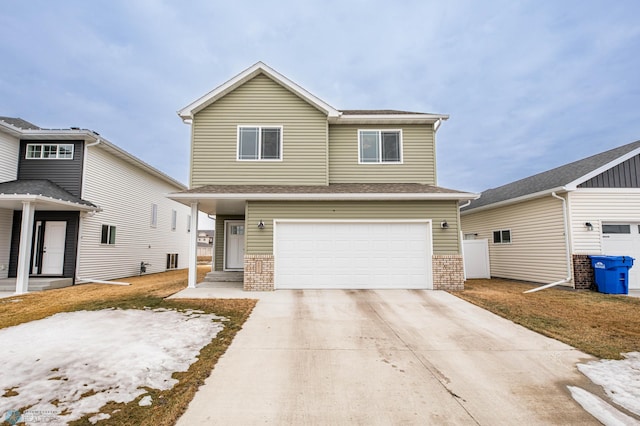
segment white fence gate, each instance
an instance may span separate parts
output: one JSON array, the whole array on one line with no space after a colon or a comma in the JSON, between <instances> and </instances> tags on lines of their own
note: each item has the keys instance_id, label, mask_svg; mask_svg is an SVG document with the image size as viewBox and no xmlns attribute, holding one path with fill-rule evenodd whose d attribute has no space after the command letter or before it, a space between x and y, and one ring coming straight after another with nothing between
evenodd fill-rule
<instances>
[{"instance_id":1,"label":"white fence gate","mask_svg":"<svg viewBox=\"0 0 640 426\"><path fill-rule=\"evenodd\" d=\"M463 251L465 274L467 279L482 278L490 278L490 265L488 243L488 239L479 239L475 240L463 240Z\"/></svg>"}]
</instances>

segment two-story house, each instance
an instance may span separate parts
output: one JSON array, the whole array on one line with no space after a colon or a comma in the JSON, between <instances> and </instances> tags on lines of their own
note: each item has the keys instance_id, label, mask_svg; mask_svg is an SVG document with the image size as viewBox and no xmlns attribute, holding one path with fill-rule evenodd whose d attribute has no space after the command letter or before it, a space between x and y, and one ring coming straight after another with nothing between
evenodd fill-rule
<instances>
[{"instance_id":1,"label":"two-story house","mask_svg":"<svg viewBox=\"0 0 640 426\"><path fill-rule=\"evenodd\" d=\"M37 281L44 287L66 285L82 281L106 280L140 274L142 269L153 272L186 267L189 242L190 209L165 197L167 193L187 188L182 184L121 149L93 131L76 128L64 129L44 129L20 119L0 116L0 279L20 293L36 288ZM37 278L29 285L29 278Z\"/></svg>"},{"instance_id":2,"label":"two-story house","mask_svg":"<svg viewBox=\"0 0 640 426\"><path fill-rule=\"evenodd\" d=\"M389 110L338 110L263 63L259 62L179 111L179 116L192 127L190 189L169 197L216 217L214 270L219 271L244 271L244 290L339 288L347 289L391 288L432 289L463 289L463 279L458 202L475 198L475 194L437 187L435 135L447 115ZM191 262L190 286L195 287L195 262Z\"/></svg>"}]
</instances>

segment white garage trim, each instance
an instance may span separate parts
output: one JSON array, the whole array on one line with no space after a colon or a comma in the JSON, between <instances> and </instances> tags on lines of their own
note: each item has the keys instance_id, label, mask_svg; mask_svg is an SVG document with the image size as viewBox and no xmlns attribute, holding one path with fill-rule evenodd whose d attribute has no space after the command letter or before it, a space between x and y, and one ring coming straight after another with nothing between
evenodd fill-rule
<instances>
[{"instance_id":1,"label":"white garage trim","mask_svg":"<svg viewBox=\"0 0 640 426\"><path fill-rule=\"evenodd\" d=\"M404 288L433 289L432 258L433 251L432 236L432 221L427 219L386 220L382 219L273 219L274 282L275 288L336 288L347 289ZM354 250L354 245L349 238L343 240L341 249L336 248L340 243L340 238L336 239L340 232L346 232L347 237L354 237L360 244L359 250L365 248L369 251L363 256L361 251ZM376 225L412 225L414 226L380 227L381 233L371 233L371 227L362 225ZM315 242L314 235L322 235L328 238L324 247ZM286 225L307 225L320 225L314 229L303 226L296 229ZM392 252L390 247L396 242L397 256L386 256ZM302 232L301 239L295 240L294 232ZM305 238L305 232L313 234ZM291 244L299 244L294 250ZM321 252L324 256L315 256Z\"/></svg>"}]
</instances>

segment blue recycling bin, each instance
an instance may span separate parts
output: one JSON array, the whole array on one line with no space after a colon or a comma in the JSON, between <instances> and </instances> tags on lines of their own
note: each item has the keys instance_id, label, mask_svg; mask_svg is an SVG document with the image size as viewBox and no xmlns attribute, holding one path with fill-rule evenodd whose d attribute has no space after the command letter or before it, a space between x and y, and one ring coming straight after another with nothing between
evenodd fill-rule
<instances>
[{"instance_id":1,"label":"blue recycling bin","mask_svg":"<svg viewBox=\"0 0 640 426\"><path fill-rule=\"evenodd\" d=\"M633 266L634 258L627 256L589 256L594 270L595 279L599 292L609 294L628 294L628 271Z\"/></svg>"}]
</instances>

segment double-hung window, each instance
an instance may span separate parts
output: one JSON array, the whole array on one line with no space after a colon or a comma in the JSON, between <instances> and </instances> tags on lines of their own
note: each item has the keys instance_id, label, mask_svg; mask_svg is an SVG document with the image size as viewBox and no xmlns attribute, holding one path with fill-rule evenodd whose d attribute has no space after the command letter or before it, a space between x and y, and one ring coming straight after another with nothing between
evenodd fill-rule
<instances>
[{"instance_id":1,"label":"double-hung window","mask_svg":"<svg viewBox=\"0 0 640 426\"><path fill-rule=\"evenodd\" d=\"M402 163L402 134L401 130L358 130L359 144L359 163Z\"/></svg>"},{"instance_id":2,"label":"double-hung window","mask_svg":"<svg viewBox=\"0 0 640 426\"><path fill-rule=\"evenodd\" d=\"M238 126L238 141L237 160L267 160L276 161L282 159L282 126Z\"/></svg>"}]
</instances>

